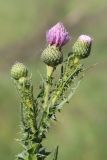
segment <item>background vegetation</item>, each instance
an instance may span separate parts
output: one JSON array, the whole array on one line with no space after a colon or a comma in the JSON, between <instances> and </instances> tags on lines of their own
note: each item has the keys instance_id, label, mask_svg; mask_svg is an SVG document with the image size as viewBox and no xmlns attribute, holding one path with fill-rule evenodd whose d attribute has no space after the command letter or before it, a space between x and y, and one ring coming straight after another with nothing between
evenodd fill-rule
<instances>
[{"instance_id":1,"label":"background vegetation","mask_svg":"<svg viewBox=\"0 0 107 160\"><path fill-rule=\"evenodd\" d=\"M13 160L15 155L21 148L14 139L19 137L19 122L20 118L19 99L10 77L10 69L12 64L16 61L24 62L29 67L33 74L33 82L35 86L35 92L37 91L40 78L38 72L44 73L44 66L40 59L40 54L46 45L45 36L45 32L53 25L59 21L62 21L69 30L73 40L66 46L64 50L67 51L71 49L71 43L73 43L80 34L87 34L93 37L93 47L91 56L86 60L87 66L97 63L97 65L93 67L87 72L85 77L70 104L66 105L61 114L58 114L58 124L54 123L49 135L46 145L52 148L59 144L60 148L59 160L107 160L107 87L107 19L107 0L74 0L11 0L0 0L0 160Z\"/></svg>"}]
</instances>

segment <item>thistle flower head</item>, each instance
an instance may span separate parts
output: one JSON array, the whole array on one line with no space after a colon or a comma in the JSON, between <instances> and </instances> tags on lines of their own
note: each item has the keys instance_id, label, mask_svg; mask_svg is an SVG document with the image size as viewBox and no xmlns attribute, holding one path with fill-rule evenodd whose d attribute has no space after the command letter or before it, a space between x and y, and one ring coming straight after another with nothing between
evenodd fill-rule
<instances>
[{"instance_id":1,"label":"thistle flower head","mask_svg":"<svg viewBox=\"0 0 107 160\"><path fill-rule=\"evenodd\" d=\"M53 45L51 46L49 45L42 53L41 57L44 63L45 63L49 66L55 67L56 66L61 63L63 59L63 55L59 49L59 48Z\"/></svg>"},{"instance_id":2,"label":"thistle flower head","mask_svg":"<svg viewBox=\"0 0 107 160\"><path fill-rule=\"evenodd\" d=\"M58 47L61 47L67 43L70 39L69 33L68 33L62 23L58 22L60 23L58 23L54 26L46 33L46 37L47 41L50 45L54 45Z\"/></svg>"},{"instance_id":3,"label":"thistle flower head","mask_svg":"<svg viewBox=\"0 0 107 160\"><path fill-rule=\"evenodd\" d=\"M22 77L26 77L28 73L28 71L26 67L26 66L21 63L18 62L16 63L12 66L11 73L11 75L13 79L18 80Z\"/></svg>"},{"instance_id":4,"label":"thistle flower head","mask_svg":"<svg viewBox=\"0 0 107 160\"><path fill-rule=\"evenodd\" d=\"M79 36L79 37L75 43L73 47L73 51L74 55L78 56L80 59L87 58L90 54L91 49L92 39L90 36L84 35L83 35Z\"/></svg>"}]
</instances>

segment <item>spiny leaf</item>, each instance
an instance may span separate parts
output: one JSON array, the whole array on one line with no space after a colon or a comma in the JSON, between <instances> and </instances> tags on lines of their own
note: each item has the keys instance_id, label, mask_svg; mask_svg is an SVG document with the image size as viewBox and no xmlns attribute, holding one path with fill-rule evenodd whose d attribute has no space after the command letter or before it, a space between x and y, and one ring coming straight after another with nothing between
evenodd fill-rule
<instances>
[{"instance_id":1,"label":"spiny leaf","mask_svg":"<svg viewBox=\"0 0 107 160\"><path fill-rule=\"evenodd\" d=\"M75 92L77 88L78 88L81 81L82 80L78 81L78 82L74 88L71 88L71 91L67 98L63 100L60 104L56 106L56 109L59 110L62 108L65 103L69 102L70 98L71 99Z\"/></svg>"}]
</instances>

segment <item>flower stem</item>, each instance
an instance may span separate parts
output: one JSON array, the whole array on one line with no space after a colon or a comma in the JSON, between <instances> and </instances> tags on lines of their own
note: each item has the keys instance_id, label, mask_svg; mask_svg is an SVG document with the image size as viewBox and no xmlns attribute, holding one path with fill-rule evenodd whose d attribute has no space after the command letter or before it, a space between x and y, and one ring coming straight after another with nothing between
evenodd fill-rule
<instances>
[{"instance_id":1,"label":"flower stem","mask_svg":"<svg viewBox=\"0 0 107 160\"><path fill-rule=\"evenodd\" d=\"M48 105L49 93L52 82L52 75L54 71L54 68L49 66L47 66L47 77L45 87L44 101L43 108L43 112L42 116L38 129L38 130L40 133L42 129L42 131L41 136L43 134L44 130L44 125L42 124L46 123L48 117L49 109Z\"/></svg>"},{"instance_id":2,"label":"flower stem","mask_svg":"<svg viewBox=\"0 0 107 160\"><path fill-rule=\"evenodd\" d=\"M44 103L43 107L46 112L48 112L49 108L48 107L48 103L49 93L52 81L52 75L54 71L54 67L48 66L47 67L47 78L45 88L45 92Z\"/></svg>"}]
</instances>

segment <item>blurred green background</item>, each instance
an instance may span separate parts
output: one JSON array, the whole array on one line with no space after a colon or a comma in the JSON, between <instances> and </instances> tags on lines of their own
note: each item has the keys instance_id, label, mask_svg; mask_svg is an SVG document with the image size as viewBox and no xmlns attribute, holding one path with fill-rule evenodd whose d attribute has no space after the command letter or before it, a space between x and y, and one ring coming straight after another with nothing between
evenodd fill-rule
<instances>
[{"instance_id":1,"label":"blurred green background","mask_svg":"<svg viewBox=\"0 0 107 160\"><path fill-rule=\"evenodd\" d=\"M57 115L58 119L58 123L54 123L50 130L50 131L46 145L52 149L58 144L60 147L59 160L107 160L107 0L43 0L0 0L0 160L13 160L15 155L21 150L20 145L14 139L19 137L19 123L20 119L19 98L10 77L10 70L11 66L15 61L19 61L25 63L33 74L33 83L35 86L35 92L37 92L40 79L38 72L45 73L44 64L40 60L40 55L42 51L46 46L45 35L46 31L52 26L59 21L63 22L70 33L72 37L72 41L65 47L64 51L69 51L73 43L80 34L87 34L93 37L93 43L92 54L85 62L89 66L96 63L98 64L89 70L86 75L72 100L71 100L70 104L65 106L61 114Z\"/></svg>"}]
</instances>

